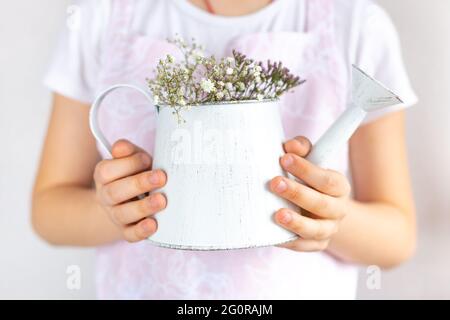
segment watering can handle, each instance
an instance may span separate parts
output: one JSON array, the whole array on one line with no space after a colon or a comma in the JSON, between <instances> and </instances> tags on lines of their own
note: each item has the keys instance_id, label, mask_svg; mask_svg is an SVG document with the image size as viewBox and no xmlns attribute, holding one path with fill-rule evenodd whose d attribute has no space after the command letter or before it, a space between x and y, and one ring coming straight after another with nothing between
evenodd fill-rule
<instances>
[{"instance_id":1,"label":"watering can handle","mask_svg":"<svg viewBox=\"0 0 450 320\"><path fill-rule=\"evenodd\" d=\"M112 159L112 150L110 142L106 138L102 132L99 125L98 120L98 112L100 108L101 104L106 96L113 91L120 88L130 88L136 90L142 94L152 103L152 99L150 95L143 89L134 85L128 84L116 84L106 89L97 96L92 105L90 111L89 118L89 122L91 131L95 138L100 144L108 153Z\"/></svg>"}]
</instances>

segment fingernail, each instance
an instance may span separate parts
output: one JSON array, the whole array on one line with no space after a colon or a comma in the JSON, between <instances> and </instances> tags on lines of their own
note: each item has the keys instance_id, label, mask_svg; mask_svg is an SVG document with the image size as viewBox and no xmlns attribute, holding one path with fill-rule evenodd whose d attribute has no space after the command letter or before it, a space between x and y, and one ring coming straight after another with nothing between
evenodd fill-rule
<instances>
[{"instance_id":1,"label":"fingernail","mask_svg":"<svg viewBox=\"0 0 450 320\"><path fill-rule=\"evenodd\" d=\"M157 172L151 172L149 179L150 183L151 183L155 185L159 184L160 180L160 178Z\"/></svg>"},{"instance_id":2,"label":"fingernail","mask_svg":"<svg viewBox=\"0 0 450 320\"><path fill-rule=\"evenodd\" d=\"M160 206L160 201L159 201L157 196L150 196L150 206L153 208L159 208Z\"/></svg>"},{"instance_id":3,"label":"fingernail","mask_svg":"<svg viewBox=\"0 0 450 320\"><path fill-rule=\"evenodd\" d=\"M145 167L146 165L146 167L150 165L150 160L148 156L146 154L142 153L140 156L142 162Z\"/></svg>"},{"instance_id":4,"label":"fingernail","mask_svg":"<svg viewBox=\"0 0 450 320\"><path fill-rule=\"evenodd\" d=\"M152 224L151 224L149 220L144 221L141 225L142 229L145 233L147 233L152 232L153 230Z\"/></svg>"},{"instance_id":5,"label":"fingernail","mask_svg":"<svg viewBox=\"0 0 450 320\"><path fill-rule=\"evenodd\" d=\"M283 211L283 212L279 214L278 219L280 223L284 224L288 224L292 219L292 217L291 213Z\"/></svg>"},{"instance_id":6,"label":"fingernail","mask_svg":"<svg viewBox=\"0 0 450 320\"><path fill-rule=\"evenodd\" d=\"M287 188L287 184L282 179L275 188L275 191L280 192L278 193L284 192Z\"/></svg>"},{"instance_id":7,"label":"fingernail","mask_svg":"<svg viewBox=\"0 0 450 320\"><path fill-rule=\"evenodd\" d=\"M292 156L290 155L284 155L281 160L282 161L282 165L286 167L290 167L293 164L294 160Z\"/></svg>"}]
</instances>

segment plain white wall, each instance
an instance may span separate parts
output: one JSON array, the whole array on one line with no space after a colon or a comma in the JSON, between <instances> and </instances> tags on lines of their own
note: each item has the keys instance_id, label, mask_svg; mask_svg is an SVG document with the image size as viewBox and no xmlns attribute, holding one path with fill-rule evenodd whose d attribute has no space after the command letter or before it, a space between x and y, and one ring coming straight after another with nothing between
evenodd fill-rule
<instances>
[{"instance_id":1,"label":"plain white wall","mask_svg":"<svg viewBox=\"0 0 450 320\"><path fill-rule=\"evenodd\" d=\"M411 170L419 219L419 238L417 255L412 261L397 269L383 274L382 291L370 291L365 288L365 276L360 279L360 297L367 298L450 298L450 126L450 1L446 0L423 1L419 0L382 0L378 1L389 12L399 31L403 47L403 55L414 87L420 99L420 104L408 111L408 142Z\"/></svg>"},{"instance_id":2,"label":"plain white wall","mask_svg":"<svg viewBox=\"0 0 450 320\"><path fill-rule=\"evenodd\" d=\"M0 38L2 45L0 52L0 135L6 143L1 152L0 165L0 298L95 298L93 280L93 250L86 250L53 248L43 243L33 234L29 222L30 193L49 112L50 94L41 84L41 79L56 39L58 30L64 23L67 1L42 0L36 1L19 0L3 2L0 12ZM68 291L66 285L66 268L73 264L80 265L82 272L82 286L80 291Z\"/></svg>"},{"instance_id":3,"label":"plain white wall","mask_svg":"<svg viewBox=\"0 0 450 320\"><path fill-rule=\"evenodd\" d=\"M50 103L50 95L41 84L41 79L55 41L58 27L63 25L68 1L43 0L39 1L16 0L4 3L0 12L0 40L3 45L0 51L0 136L3 137L0 160L0 298L95 298L93 279L93 249L52 248L41 241L32 233L29 222L30 191L46 126ZM382 290L368 290L365 285L366 275L362 269L359 293L360 298L450 298L450 167L450 59L450 0L423 1L419 0L378 1L388 10L399 29L403 45L405 60L415 88L421 99L419 106L408 111L408 142L412 175L419 216L419 240L418 253L414 259L400 268L382 274ZM71 265L79 265L82 272L82 285L80 290L71 291L66 288L66 268Z\"/></svg>"}]
</instances>

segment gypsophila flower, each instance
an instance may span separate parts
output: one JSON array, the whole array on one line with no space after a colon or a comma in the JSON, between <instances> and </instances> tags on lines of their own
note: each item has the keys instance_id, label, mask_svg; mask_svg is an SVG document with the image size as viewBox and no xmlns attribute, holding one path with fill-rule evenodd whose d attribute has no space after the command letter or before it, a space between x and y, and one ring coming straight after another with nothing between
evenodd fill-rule
<instances>
[{"instance_id":1,"label":"gypsophila flower","mask_svg":"<svg viewBox=\"0 0 450 320\"><path fill-rule=\"evenodd\" d=\"M226 89L230 91L233 90L233 84L231 82L227 82L225 85Z\"/></svg>"},{"instance_id":2,"label":"gypsophila flower","mask_svg":"<svg viewBox=\"0 0 450 320\"><path fill-rule=\"evenodd\" d=\"M175 61L175 59L172 55L168 54L167 57L167 62L170 63L174 63Z\"/></svg>"},{"instance_id":3,"label":"gypsophila flower","mask_svg":"<svg viewBox=\"0 0 450 320\"><path fill-rule=\"evenodd\" d=\"M220 91L216 93L216 96L217 100L222 100L224 96L225 95L223 91Z\"/></svg>"},{"instance_id":4,"label":"gypsophila flower","mask_svg":"<svg viewBox=\"0 0 450 320\"><path fill-rule=\"evenodd\" d=\"M197 58L204 58L204 54L202 50L196 50L195 49L194 54Z\"/></svg>"},{"instance_id":5,"label":"gypsophila flower","mask_svg":"<svg viewBox=\"0 0 450 320\"><path fill-rule=\"evenodd\" d=\"M204 92L209 93L213 92L215 89L214 83L209 79L203 79L200 85Z\"/></svg>"},{"instance_id":6,"label":"gypsophila flower","mask_svg":"<svg viewBox=\"0 0 450 320\"><path fill-rule=\"evenodd\" d=\"M214 56L205 55L203 47L194 41L188 43L178 36L168 42L177 46L180 52L180 57L168 54L157 63L155 70L155 76L151 79L147 79L149 87L152 93L154 104L171 106L179 119L181 110L188 110L191 106L220 101L239 101L272 99L280 97L282 94L303 83L304 81L290 73L288 69L283 66L281 62L275 62L267 61L267 63L255 61L236 51L232 50L232 56L218 59Z\"/></svg>"},{"instance_id":7,"label":"gypsophila flower","mask_svg":"<svg viewBox=\"0 0 450 320\"><path fill-rule=\"evenodd\" d=\"M236 85L237 85L237 89L240 91L244 91L245 89L245 87L244 83L240 82L237 82Z\"/></svg>"}]
</instances>

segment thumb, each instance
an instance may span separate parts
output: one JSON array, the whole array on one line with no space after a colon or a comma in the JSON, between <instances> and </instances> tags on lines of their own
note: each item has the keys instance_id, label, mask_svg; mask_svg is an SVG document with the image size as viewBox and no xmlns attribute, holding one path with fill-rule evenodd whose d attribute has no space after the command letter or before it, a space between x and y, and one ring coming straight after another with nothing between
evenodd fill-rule
<instances>
[{"instance_id":1,"label":"thumb","mask_svg":"<svg viewBox=\"0 0 450 320\"><path fill-rule=\"evenodd\" d=\"M113 157L117 159L118 158L122 158L127 157L138 152L143 152L147 154L147 152L129 141L125 139L120 139L115 142L112 146L112 150L111 152Z\"/></svg>"},{"instance_id":2,"label":"thumb","mask_svg":"<svg viewBox=\"0 0 450 320\"><path fill-rule=\"evenodd\" d=\"M303 136L298 136L284 143L284 150L286 153L290 153L295 154L301 157L305 157L308 155L312 148L312 144L311 144L310 140Z\"/></svg>"}]
</instances>

